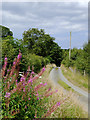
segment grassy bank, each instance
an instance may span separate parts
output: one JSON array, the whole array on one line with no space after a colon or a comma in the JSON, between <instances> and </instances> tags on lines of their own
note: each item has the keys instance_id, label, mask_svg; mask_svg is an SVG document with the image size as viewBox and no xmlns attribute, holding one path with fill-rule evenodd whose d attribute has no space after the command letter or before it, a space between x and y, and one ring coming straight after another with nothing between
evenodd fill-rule
<instances>
[{"instance_id":1,"label":"grassy bank","mask_svg":"<svg viewBox=\"0 0 90 120\"><path fill-rule=\"evenodd\" d=\"M65 65L61 65L61 69L64 76L73 84L77 86L86 91L88 91L88 76L84 76L80 74L80 73L76 71L77 72L72 72L69 68L65 67L63 66Z\"/></svg>"},{"instance_id":2,"label":"grassy bank","mask_svg":"<svg viewBox=\"0 0 90 120\"><path fill-rule=\"evenodd\" d=\"M73 95L72 92L69 92L66 96L63 92L63 91L64 90L59 87L54 85L53 83L49 78L49 73L51 69L51 67L54 68L50 65L48 65L47 64L46 69L43 75L42 74L42 78L38 79L38 82L45 81L47 84L47 88L45 89L50 88L52 89L52 91L56 89L58 89L58 92L52 95L52 97L50 97L50 99L49 103L47 103L50 107L51 103L53 106L56 102L57 101L61 101L61 103L60 107L57 107L59 108L48 117L51 118L87 118L88 116L88 114L83 110L81 105L79 105L78 101L76 99ZM66 84L65 87L67 87ZM66 100L65 101L65 102L62 101Z\"/></svg>"},{"instance_id":3,"label":"grassy bank","mask_svg":"<svg viewBox=\"0 0 90 120\"><path fill-rule=\"evenodd\" d=\"M65 89L69 91L72 91L70 90L75 91L73 89L64 82L61 80L59 80L58 83Z\"/></svg>"}]
</instances>

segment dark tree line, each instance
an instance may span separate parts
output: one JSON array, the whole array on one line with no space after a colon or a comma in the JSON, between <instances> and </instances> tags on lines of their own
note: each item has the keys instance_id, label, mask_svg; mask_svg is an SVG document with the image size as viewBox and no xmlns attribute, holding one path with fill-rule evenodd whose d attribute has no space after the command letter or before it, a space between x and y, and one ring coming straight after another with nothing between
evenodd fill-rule
<instances>
[{"instance_id":1,"label":"dark tree line","mask_svg":"<svg viewBox=\"0 0 90 120\"><path fill-rule=\"evenodd\" d=\"M60 46L58 46L58 44L54 42L55 38L51 37L50 35L45 33L43 29L38 30L37 28L33 28L26 31L24 31L23 35L23 39L14 39L13 37L13 33L9 28L2 26L0 26L0 29L2 29L2 33L0 37L1 40L2 38L2 62L3 64L3 60L6 54L7 58L8 56L8 61L9 65L12 64L13 60L13 58L14 58L18 55L19 49L21 50L22 54L22 59L20 65L22 70L26 70L28 66L28 65L33 66L31 65L36 66L36 71L40 70L40 68L48 63L54 63L58 66L60 66L62 59L62 51Z\"/></svg>"},{"instance_id":2,"label":"dark tree line","mask_svg":"<svg viewBox=\"0 0 90 120\"><path fill-rule=\"evenodd\" d=\"M24 45L26 45L29 51L36 54L37 55L49 58L51 63L54 63L58 66L60 66L62 59L62 52L61 48L58 44L54 42L55 38L51 37L49 34L45 34L44 30L42 29L38 30L37 28L33 28L31 29L27 30L29 31L24 31L23 35L23 39Z\"/></svg>"},{"instance_id":3,"label":"dark tree line","mask_svg":"<svg viewBox=\"0 0 90 120\"><path fill-rule=\"evenodd\" d=\"M83 46L83 49L81 49L73 48L71 51L71 58L69 61L69 49L67 50L63 50L63 59L62 63L67 67L73 66L71 67L76 67L77 71L78 70L83 74L84 74L84 70L89 76L90 74L90 66L89 68L90 64L89 66L90 53L89 55L90 47L90 41L89 39L88 43Z\"/></svg>"}]
</instances>

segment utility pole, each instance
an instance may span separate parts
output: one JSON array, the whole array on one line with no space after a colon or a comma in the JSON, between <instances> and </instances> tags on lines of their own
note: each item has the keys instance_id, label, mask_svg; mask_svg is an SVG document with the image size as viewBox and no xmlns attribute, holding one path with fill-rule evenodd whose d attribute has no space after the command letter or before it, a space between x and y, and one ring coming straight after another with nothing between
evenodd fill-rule
<instances>
[{"instance_id":1,"label":"utility pole","mask_svg":"<svg viewBox=\"0 0 90 120\"><path fill-rule=\"evenodd\" d=\"M70 34L70 43L69 54L69 59L70 61L71 51L71 31Z\"/></svg>"}]
</instances>

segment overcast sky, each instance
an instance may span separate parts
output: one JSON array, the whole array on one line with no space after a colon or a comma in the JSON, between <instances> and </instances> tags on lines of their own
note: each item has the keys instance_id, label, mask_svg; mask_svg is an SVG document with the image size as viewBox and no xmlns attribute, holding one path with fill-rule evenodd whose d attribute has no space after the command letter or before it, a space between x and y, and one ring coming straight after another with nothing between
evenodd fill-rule
<instances>
[{"instance_id":1,"label":"overcast sky","mask_svg":"<svg viewBox=\"0 0 90 120\"><path fill-rule=\"evenodd\" d=\"M66 49L69 48L70 32L71 30L72 32L71 43L71 47L74 48L74 47L81 48L82 48L84 44L88 42L88 2L7 2L3 2L2 5L2 25L3 25L10 28L11 31L13 31L15 39L16 38L21 39L22 37L22 33L30 28L35 28L44 29L46 34L47 33L49 34L53 37L55 37L55 42L57 42L63 49L66 48Z\"/></svg>"}]
</instances>

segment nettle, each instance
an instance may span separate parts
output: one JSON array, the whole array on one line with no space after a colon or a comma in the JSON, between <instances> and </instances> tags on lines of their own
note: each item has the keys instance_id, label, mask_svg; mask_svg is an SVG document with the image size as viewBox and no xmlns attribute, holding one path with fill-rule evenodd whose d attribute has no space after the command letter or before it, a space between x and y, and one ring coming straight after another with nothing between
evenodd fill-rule
<instances>
[{"instance_id":1,"label":"nettle","mask_svg":"<svg viewBox=\"0 0 90 120\"><path fill-rule=\"evenodd\" d=\"M47 84L48 83L39 82L37 85L37 79L42 75L45 70L45 68L44 66L40 73L36 74L34 71L33 66L31 72L30 71L30 65L28 68L26 73L21 74L21 78L19 75L19 65L22 55L20 51L19 52L18 57L14 59L12 67L9 70L7 67L7 57L5 56L4 64L2 68L2 118L24 118L45 118L49 116L50 114L56 110L59 105L60 107L60 102L58 102L50 108L47 107L49 106L44 103L48 103L48 100L52 94L57 92L57 90L55 91L51 91L51 88L47 89L45 90L47 91L40 92L40 90L44 88Z\"/></svg>"}]
</instances>

